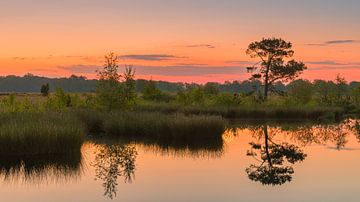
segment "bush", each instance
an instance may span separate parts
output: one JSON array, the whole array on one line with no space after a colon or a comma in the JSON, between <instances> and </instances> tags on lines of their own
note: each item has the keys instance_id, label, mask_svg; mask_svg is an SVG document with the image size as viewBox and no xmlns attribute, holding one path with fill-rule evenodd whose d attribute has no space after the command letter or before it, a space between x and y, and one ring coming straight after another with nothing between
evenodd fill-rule
<instances>
[{"instance_id":1,"label":"bush","mask_svg":"<svg viewBox=\"0 0 360 202\"><path fill-rule=\"evenodd\" d=\"M47 108L59 110L67 108L72 106L72 99L70 95L70 94L65 93L65 92L63 89L59 88L57 88L55 92L55 93L48 97L46 104L46 106Z\"/></svg>"},{"instance_id":2,"label":"bush","mask_svg":"<svg viewBox=\"0 0 360 202\"><path fill-rule=\"evenodd\" d=\"M50 87L49 88L49 83L45 84L44 83L41 87L41 94L46 97L47 96L49 95Z\"/></svg>"}]
</instances>

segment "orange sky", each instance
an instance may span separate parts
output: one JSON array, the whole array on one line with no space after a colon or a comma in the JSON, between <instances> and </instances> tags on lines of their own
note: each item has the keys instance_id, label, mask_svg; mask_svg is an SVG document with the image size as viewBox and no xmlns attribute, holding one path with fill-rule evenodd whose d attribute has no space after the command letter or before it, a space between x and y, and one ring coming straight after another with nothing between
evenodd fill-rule
<instances>
[{"instance_id":1,"label":"orange sky","mask_svg":"<svg viewBox=\"0 0 360 202\"><path fill-rule=\"evenodd\" d=\"M360 29L357 22L360 17L356 9L360 6L359 2L350 0L346 5L334 0L327 1L321 0L314 2L308 0L301 2L277 0L267 7L263 7L261 3L244 0L223 2L198 0L198 2L176 0L171 2L160 0L150 2L142 0L136 1L119 1L108 0L102 3L94 0L84 0L53 2L38 0L33 1L27 0L11 0L0 3L0 22L2 26L0 34L0 75L22 75L29 73L53 77L68 76L72 74L84 75L90 78L95 78L95 70L103 64L103 56L111 51L119 55L121 64L133 64L137 70L137 77L146 79L195 82L235 80L242 80L249 77L244 68L254 62L244 53L248 44L263 37L281 37L294 43L295 59L304 61L310 69L302 76L308 79L334 79L338 72L348 80L360 80Z\"/></svg>"}]
</instances>

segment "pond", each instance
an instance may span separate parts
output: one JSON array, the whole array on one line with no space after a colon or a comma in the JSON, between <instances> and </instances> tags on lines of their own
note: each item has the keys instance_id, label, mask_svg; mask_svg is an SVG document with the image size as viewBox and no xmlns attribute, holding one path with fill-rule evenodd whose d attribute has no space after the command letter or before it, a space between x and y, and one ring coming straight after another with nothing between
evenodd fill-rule
<instances>
[{"instance_id":1,"label":"pond","mask_svg":"<svg viewBox=\"0 0 360 202\"><path fill-rule=\"evenodd\" d=\"M79 152L65 155L41 157L36 156L18 157L0 157L0 194L2 201L30 202L49 201L77 201L95 202L102 201L146 201L153 202L184 201L188 202L211 201L314 201L359 201L358 186L360 179L360 126L358 121L349 119L336 124L287 123L275 124L271 123L257 124L238 123L226 131L222 139L200 143L156 141L152 140L87 140Z\"/></svg>"}]
</instances>

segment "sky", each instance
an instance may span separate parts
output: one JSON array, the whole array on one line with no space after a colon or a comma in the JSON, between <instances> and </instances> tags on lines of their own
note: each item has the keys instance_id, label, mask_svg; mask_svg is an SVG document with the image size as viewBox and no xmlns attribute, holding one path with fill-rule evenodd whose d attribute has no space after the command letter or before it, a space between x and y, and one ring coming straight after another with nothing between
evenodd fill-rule
<instances>
[{"instance_id":1,"label":"sky","mask_svg":"<svg viewBox=\"0 0 360 202\"><path fill-rule=\"evenodd\" d=\"M203 83L209 81L221 82L247 79L251 76L246 71L246 67L258 62L244 53L249 43L270 37L280 37L293 43L294 59L305 62L309 69L301 77L309 80L320 79L333 80L338 73L350 81L360 81L360 4L359 0L206 0L65 0L58 1L39 0L0 0L0 75L23 75L27 73L52 77L64 77L73 74L96 78L95 71L103 66L105 55L112 51L118 56L120 67L131 63L136 69L136 78Z\"/></svg>"}]
</instances>

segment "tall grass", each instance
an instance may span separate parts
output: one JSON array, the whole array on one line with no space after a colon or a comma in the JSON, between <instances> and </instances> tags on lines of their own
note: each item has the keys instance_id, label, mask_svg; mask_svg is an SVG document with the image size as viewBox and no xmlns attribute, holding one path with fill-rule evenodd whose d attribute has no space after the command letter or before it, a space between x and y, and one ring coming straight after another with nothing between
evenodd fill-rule
<instances>
[{"instance_id":1,"label":"tall grass","mask_svg":"<svg viewBox=\"0 0 360 202\"><path fill-rule=\"evenodd\" d=\"M59 154L79 151L83 142L84 134L84 128L82 123L68 113L42 112L23 112L19 113L0 113L0 155L44 155Z\"/></svg>"},{"instance_id":2,"label":"tall grass","mask_svg":"<svg viewBox=\"0 0 360 202\"><path fill-rule=\"evenodd\" d=\"M159 112L169 114L178 113L182 113L188 115L214 115L221 116L225 118L234 119L307 119L311 120L328 119L340 119L344 113L344 109L333 107L310 107L288 106L255 106L251 107L241 106L185 106L173 104L158 104L154 103L152 104L140 105L136 110L139 112Z\"/></svg>"},{"instance_id":3,"label":"tall grass","mask_svg":"<svg viewBox=\"0 0 360 202\"><path fill-rule=\"evenodd\" d=\"M209 138L220 138L225 130L226 121L219 116L188 115L180 114L166 114L154 112L112 112L108 113L81 111L79 117L85 124L87 126L88 132L92 133L101 131L102 133L110 136L131 137L141 137L164 138L180 140L186 140L201 139L204 141Z\"/></svg>"}]
</instances>

